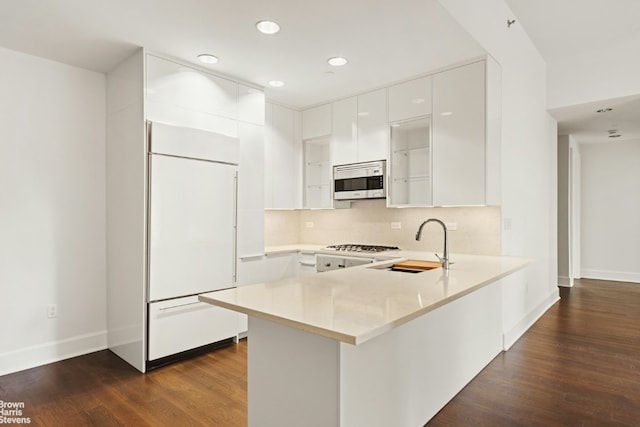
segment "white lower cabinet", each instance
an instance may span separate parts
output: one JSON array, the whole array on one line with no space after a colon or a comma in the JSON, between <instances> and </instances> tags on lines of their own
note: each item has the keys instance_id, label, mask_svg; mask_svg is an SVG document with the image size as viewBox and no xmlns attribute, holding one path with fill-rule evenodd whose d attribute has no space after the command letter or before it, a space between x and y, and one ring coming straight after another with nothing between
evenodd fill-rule
<instances>
[{"instance_id":1,"label":"white lower cabinet","mask_svg":"<svg viewBox=\"0 0 640 427\"><path fill-rule=\"evenodd\" d=\"M296 257L297 253L295 252L286 252L288 253L267 254L265 257L265 268L263 282L270 282L294 277L296 272L295 263L297 259Z\"/></svg>"},{"instance_id":2,"label":"white lower cabinet","mask_svg":"<svg viewBox=\"0 0 640 427\"><path fill-rule=\"evenodd\" d=\"M237 284L239 287L258 283L263 283L275 281L312 274L316 272L315 259L315 253L311 252L286 252L238 258L238 271ZM242 314L238 314L238 330L241 335L245 335L248 329L247 315Z\"/></svg>"},{"instance_id":3,"label":"white lower cabinet","mask_svg":"<svg viewBox=\"0 0 640 427\"><path fill-rule=\"evenodd\" d=\"M316 254L313 252L299 252L297 258L298 262L297 267L297 277L307 276L316 273Z\"/></svg>"},{"instance_id":4,"label":"white lower cabinet","mask_svg":"<svg viewBox=\"0 0 640 427\"><path fill-rule=\"evenodd\" d=\"M240 287L262 282L262 278L264 277L265 261L265 255L258 255L254 256L239 257L237 265L237 286ZM245 336L248 330L248 317L246 314L238 313L238 330L240 336Z\"/></svg>"},{"instance_id":5,"label":"white lower cabinet","mask_svg":"<svg viewBox=\"0 0 640 427\"><path fill-rule=\"evenodd\" d=\"M205 303L199 302L197 295L149 304L148 357L150 361L237 336L238 314L232 311Z\"/></svg>"}]
</instances>

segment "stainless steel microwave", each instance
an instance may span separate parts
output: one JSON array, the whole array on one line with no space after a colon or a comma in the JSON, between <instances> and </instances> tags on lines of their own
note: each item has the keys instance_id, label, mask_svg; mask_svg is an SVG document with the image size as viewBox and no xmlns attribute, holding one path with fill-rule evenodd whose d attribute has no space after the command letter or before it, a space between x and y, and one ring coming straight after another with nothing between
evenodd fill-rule
<instances>
[{"instance_id":1,"label":"stainless steel microwave","mask_svg":"<svg viewBox=\"0 0 640 427\"><path fill-rule=\"evenodd\" d=\"M334 200L350 200L365 199L386 198L386 160L375 161L342 165L337 165L333 167L333 176L334 180L333 193Z\"/></svg>"}]
</instances>

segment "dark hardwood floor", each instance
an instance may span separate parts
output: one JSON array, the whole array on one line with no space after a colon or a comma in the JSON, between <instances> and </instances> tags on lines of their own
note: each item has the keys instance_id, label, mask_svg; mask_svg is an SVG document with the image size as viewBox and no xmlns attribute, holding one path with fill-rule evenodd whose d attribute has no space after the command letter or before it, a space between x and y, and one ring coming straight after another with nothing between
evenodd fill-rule
<instances>
[{"instance_id":1,"label":"dark hardwood floor","mask_svg":"<svg viewBox=\"0 0 640 427\"><path fill-rule=\"evenodd\" d=\"M24 402L23 416L31 418L31 426L159 426L247 426L247 386L246 379L247 341L243 340L237 345L231 345L203 355L141 374L108 350L98 352L0 377L0 400L11 402Z\"/></svg>"},{"instance_id":2,"label":"dark hardwood floor","mask_svg":"<svg viewBox=\"0 0 640 427\"><path fill-rule=\"evenodd\" d=\"M582 280L573 289L561 288L562 300L551 308L509 351L498 356L439 413L427 425L436 426L640 426L640 284ZM247 341L241 343L143 374L139 373L107 350L0 377L0 400L7 402L24 402L23 416L31 418L32 426L247 426L246 368Z\"/></svg>"},{"instance_id":3,"label":"dark hardwood floor","mask_svg":"<svg viewBox=\"0 0 640 427\"><path fill-rule=\"evenodd\" d=\"M553 306L510 350L499 355L443 409L428 423L429 427L444 426L640 426L640 284L581 279L573 288L561 288L561 301Z\"/></svg>"}]
</instances>

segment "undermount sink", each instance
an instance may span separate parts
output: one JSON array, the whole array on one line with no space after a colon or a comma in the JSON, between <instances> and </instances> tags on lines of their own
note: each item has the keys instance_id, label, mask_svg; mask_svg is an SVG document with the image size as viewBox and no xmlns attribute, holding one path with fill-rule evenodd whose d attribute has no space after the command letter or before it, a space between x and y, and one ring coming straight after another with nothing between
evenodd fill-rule
<instances>
[{"instance_id":1,"label":"undermount sink","mask_svg":"<svg viewBox=\"0 0 640 427\"><path fill-rule=\"evenodd\" d=\"M442 267L442 263L438 262L417 260L407 260L401 262L390 264L386 264L378 266L368 267L368 268L380 270L400 272L406 273L410 273L414 274Z\"/></svg>"}]
</instances>

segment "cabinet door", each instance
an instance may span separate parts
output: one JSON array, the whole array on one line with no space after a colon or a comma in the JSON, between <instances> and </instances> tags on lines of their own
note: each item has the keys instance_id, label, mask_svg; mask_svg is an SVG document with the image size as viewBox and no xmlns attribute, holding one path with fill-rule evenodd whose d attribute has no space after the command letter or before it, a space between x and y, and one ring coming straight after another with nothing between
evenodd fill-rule
<instances>
[{"instance_id":1,"label":"cabinet door","mask_svg":"<svg viewBox=\"0 0 640 427\"><path fill-rule=\"evenodd\" d=\"M357 144L358 138L358 132L357 128L358 124L358 97L352 97L343 100L337 101L332 104L332 124L333 126L331 140L331 163L334 165L354 163L358 161L358 148Z\"/></svg>"},{"instance_id":2,"label":"cabinet door","mask_svg":"<svg viewBox=\"0 0 640 427\"><path fill-rule=\"evenodd\" d=\"M237 336L238 332L238 314L232 311L205 303L199 302L197 296L175 299L149 304L149 337L148 360L153 360L226 339Z\"/></svg>"},{"instance_id":3,"label":"cabinet door","mask_svg":"<svg viewBox=\"0 0 640 427\"><path fill-rule=\"evenodd\" d=\"M265 155L264 144L264 127L259 125L249 123L239 122L240 161L238 171L238 222L237 236L238 240L237 251L239 257L262 254L264 250L264 186L261 185L264 178Z\"/></svg>"},{"instance_id":4,"label":"cabinet door","mask_svg":"<svg viewBox=\"0 0 640 427\"><path fill-rule=\"evenodd\" d=\"M307 109L302 111L302 139L305 140L330 135L331 133L331 103Z\"/></svg>"},{"instance_id":5,"label":"cabinet door","mask_svg":"<svg viewBox=\"0 0 640 427\"><path fill-rule=\"evenodd\" d=\"M264 254L259 256L251 256L239 257L238 262L238 287L264 282L266 263ZM246 314L238 313L238 329L239 333L244 335L248 329L248 317Z\"/></svg>"},{"instance_id":6,"label":"cabinet door","mask_svg":"<svg viewBox=\"0 0 640 427\"><path fill-rule=\"evenodd\" d=\"M478 62L433 75L433 205L480 205L485 203L485 71L484 62Z\"/></svg>"},{"instance_id":7,"label":"cabinet door","mask_svg":"<svg viewBox=\"0 0 640 427\"><path fill-rule=\"evenodd\" d=\"M388 155L388 132L386 116L386 89L375 90L358 96L358 162L362 162L380 160L386 159Z\"/></svg>"},{"instance_id":8,"label":"cabinet door","mask_svg":"<svg viewBox=\"0 0 640 427\"><path fill-rule=\"evenodd\" d=\"M431 116L391 124L391 143L389 170L388 206L430 206L432 202L431 193L431 165L430 132Z\"/></svg>"},{"instance_id":9,"label":"cabinet door","mask_svg":"<svg viewBox=\"0 0 640 427\"><path fill-rule=\"evenodd\" d=\"M432 101L431 96L431 75L425 77L409 81L389 87L388 92L389 101L388 122L394 122L429 115L431 114Z\"/></svg>"},{"instance_id":10,"label":"cabinet door","mask_svg":"<svg viewBox=\"0 0 640 427\"><path fill-rule=\"evenodd\" d=\"M298 263L297 277L301 277L317 273L316 272L316 254L307 252L300 252L297 257Z\"/></svg>"},{"instance_id":11,"label":"cabinet door","mask_svg":"<svg viewBox=\"0 0 640 427\"><path fill-rule=\"evenodd\" d=\"M331 208L332 196L331 192L332 186L332 178L330 160L329 156L330 150L330 141L329 137L321 138L303 141L304 159L303 167L304 171L304 207L308 209L319 208Z\"/></svg>"},{"instance_id":12,"label":"cabinet door","mask_svg":"<svg viewBox=\"0 0 640 427\"><path fill-rule=\"evenodd\" d=\"M145 113L148 120L209 131L231 136L237 136L236 118L238 117L238 83L177 63L150 55L146 55L146 80Z\"/></svg>"},{"instance_id":13,"label":"cabinet door","mask_svg":"<svg viewBox=\"0 0 640 427\"><path fill-rule=\"evenodd\" d=\"M296 273L297 252L270 254L265 256L265 265L264 276L262 282L270 282L294 277Z\"/></svg>"},{"instance_id":14,"label":"cabinet door","mask_svg":"<svg viewBox=\"0 0 640 427\"><path fill-rule=\"evenodd\" d=\"M211 162L154 155L150 159L149 268L149 300L154 301L227 288L235 286L236 204L236 167Z\"/></svg>"},{"instance_id":15,"label":"cabinet door","mask_svg":"<svg viewBox=\"0 0 640 427\"><path fill-rule=\"evenodd\" d=\"M272 104L267 104L268 108L267 121L267 133L265 159L267 165L266 172L269 176L265 179L266 191L265 207L277 209L295 209L301 207L301 195L302 191L301 176L301 153L298 124L299 120L297 111Z\"/></svg>"}]
</instances>

